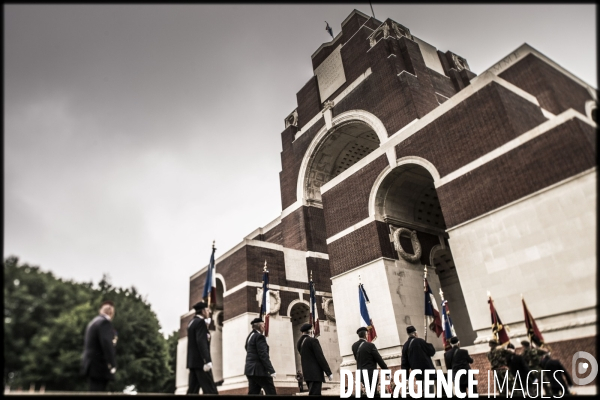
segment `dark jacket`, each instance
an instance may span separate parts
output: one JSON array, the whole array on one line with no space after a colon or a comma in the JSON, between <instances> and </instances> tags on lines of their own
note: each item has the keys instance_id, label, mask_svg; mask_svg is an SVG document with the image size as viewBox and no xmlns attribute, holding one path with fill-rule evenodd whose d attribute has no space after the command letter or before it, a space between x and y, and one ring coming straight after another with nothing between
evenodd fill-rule
<instances>
[{"instance_id":1,"label":"dark jacket","mask_svg":"<svg viewBox=\"0 0 600 400\"><path fill-rule=\"evenodd\" d=\"M388 368L379 353L375 345L363 339L361 339L352 345L352 351L357 362L357 369L360 370L364 369L368 371L369 375L367 376L372 376L372 371L376 370L378 365L383 369L388 369Z\"/></svg>"},{"instance_id":2,"label":"dark jacket","mask_svg":"<svg viewBox=\"0 0 600 400\"><path fill-rule=\"evenodd\" d=\"M265 336L256 330L252 330L246 340L245 348L247 352L244 374L251 376L269 376L275 372L275 371L270 361L269 354L269 348Z\"/></svg>"},{"instance_id":3,"label":"dark jacket","mask_svg":"<svg viewBox=\"0 0 600 400\"><path fill-rule=\"evenodd\" d=\"M507 356L507 365L511 373L515 378L518 371L521 382L525 382L530 369L522 356L511 352Z\"/></svg>"},{"instance_id":4,"label":"dark jacket","mask_svg":"<svg viewBox=\"0 0 600 400\"><path fill-rule=\"evenodd\" d=\"M447 370L452 370L453 374L453 377L456 376L457 372L461 370L465 370L466 371L470 370L470 363L473 363L473 359L469 355L467 350L458 348L459 347L453 347L452 349L447 351L444 355L445 362ZM467 374L461 376L461 383L465 385L468 380Z\"/></svg>"},{"instance_id":5,"label":"dark jacket","mask_svg":"<svg viewBox=\"0 0 600 400\"><path fill-rule=\"evenodd\" d=\"M421 338L409 337L409 338L402 347L401 369L408 371L418 369L423 371L427 369L435 370L431 357L435 355L435 347Z\"/></svg>"},{"instance_id":6,"label":"dark jacket","mask_svg":"<svg viewBox=\"0 0 600 400\"><path fill-rule=\"evenodd\" d=\"M199 369L203 368L205 364L211 362L210 347L210 342L208 338L209 332L204 319L201 316L197 315L188 323L187 332L188 341L187 346L187 368L192 369Z\"/></svg>"},{"instance_id":7,"label":"dark jacket","mask_svg":"<svg viewBox=\"0 0 600 400\"><path fill-rule=\"evenodd\" d=\"M104 316L98 315L87 325L84 342L84 350L82 358L82 374L97 379L114 379L114 374L109 373L111 368L116 368L115 347L115 331L111 322Z\"/></svg>"},{"instance_id":8,"label":"dark jacket","mask_svg":"<svg viewBox=\"0 0 600 400\"><path fill-rule=\"evenodd\" d=\"M318 340L307 335L302 335L297 344L297 349L301 356L302 370L305 382L317 382L315 381L325 382L325 376L333 375L324 356L323 351Z\"/></svg>"},{"instance_id":9,"label":"dark jacket","mask_svg":"<svg viewBox=\"0 0 600 400\"><path fill-rule=\"evenodd\" d=\"M560 390L568 391L569 386L573 386L573 382L569 374L560 361L556 359L552 359L549 357L544 357L541 361L541 366L543 370L548 370L551 372L544 372L544 380L545 382L549 381L551 385L552 391L556 394ZM558 372L555 379L554 373L560 370L564 371L562 373ZM563 388L560 388L562 384Z\"/></svg>"}]
</instances>

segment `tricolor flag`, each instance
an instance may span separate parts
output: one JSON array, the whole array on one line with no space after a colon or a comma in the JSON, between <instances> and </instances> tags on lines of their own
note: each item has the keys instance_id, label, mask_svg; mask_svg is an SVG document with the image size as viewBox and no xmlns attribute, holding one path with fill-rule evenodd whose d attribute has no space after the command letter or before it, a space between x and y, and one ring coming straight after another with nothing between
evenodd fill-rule
<instances>
[{"instance_id":1,"label":"tricolor flag","mask_svg":"<svg viewBox=\"0 0 600 400\"><path fill-rule=\"evenodd\" d=\"M369 303L369 300L365 290L362 284L359 284L359 302L361 325L367 328L367 341L371 342L377 338L376 331L372 320L369 315L367 307L367 303Z\"/></svg>"},{"instance_id":2,"label":"tricolor flag","mask_svg":"<svg viewBox=\"0 0 600 400\"><path fill-rule=\"evenodd\" d=\"M524 298L522 298L523 309L525 318L525 325L527 330L527 334L531 343L535 343L540 348L544 344L544 340L542 335L538 328L536 323L530 312L529 312L525 303Z\"/></svg>"},{"instance_id":3,"label":"tricolor flag","mask_svg":"<svg viewBox=\"0 0 600 400\"><path fill-rule=\"evenodd\" d=\"M214 254L216 249L213 242L212 252L209 264L207 270L206 280L202 296L203 299L207 299L207 303L210 307L211 303L216 305L216 275Z\"/></svg>"},{"instance_id":4,"label":"tricolor flag","mask_svg":"<svg viewBox=\"0 0 600 400\"><path fill-rule=\"evenodd\" d=\"M270 301L269 286L268 288L269 277L269 273L266 266L266 260L265 262L263 277L263 289L261 307L260 316L263 320L265 325L265 329L264 336L268 338L269 326Z\"/></svg>"},{"instance_id":5,"label":"tricolor flag","mask_svg":"<svg viewBox=\"0 0 600 400\"><path fill-rule=\"evenodd\" d=\"M427 318L429 324L429 328L436 333L437 337L441 335L444 330L441 322L440 315L439 311L437 307L436 301L430 288L426 278L424 278L425 309L425 314Z\"/></svg>"},{"instance_id":6,"label":"tricolor flag","mask_svg":"<svg viewBox=\"0 0 600 400\"><path fill-rule=\"evenodd\" d=\"M447 300L445 300L441 303L442 311L442 325L444 330L443 341L443 345L446 346L446 345L452 337L457 336L451 319Z\"/></svg>"},{"instance_id":7,"label":"tricolor flag","mask_svg":"<svg viewBox=\"0 0 600 400\"><path fill-rule=\"evenodd\" d=\"M332 29L328 24L326 20L325 23L326 21L326 28L325 28L327 32L331 35L332 38L334 38L333 34Z\"/></svg>"},{"instance_id":8,"label":"tricolor flag","mask_svg":"<svg viewBox=\"0 0 600 400\"><path fill-rule=\"evenodd\" d=\"M503 325L493 304L492 296L488 293L490 308L492 327L493 335L495 339L499 345L504 345L510 342L507 331L507 327Z\"/></svg>"},{"instance_id":9,"label":"tricolor flag","mask_svg":"<svg viewBox=\"0 0 600 400\"><path fill-rule=\"evenodd\" d=\"M311 273L311 279L309 284L310 294L310 322L313 327L313 334L316 339L320 334L319 320L318 313L318 309L316 303L316 291L314 286L314 282L312 280L312 270Z\"/></svg>"}]
</instances>

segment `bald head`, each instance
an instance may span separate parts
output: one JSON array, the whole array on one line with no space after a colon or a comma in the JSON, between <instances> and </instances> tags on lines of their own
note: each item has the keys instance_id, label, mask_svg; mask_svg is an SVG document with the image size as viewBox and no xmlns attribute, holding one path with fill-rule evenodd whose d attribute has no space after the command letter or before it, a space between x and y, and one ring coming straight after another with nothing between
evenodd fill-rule
<instances>
[{"instance_id":1,"label":"bald head","mask_svg":"<svg viewBox=\"0 0 600 400\"><path fill-rule=\"evenodd\" d=\"M115 312L115 307L110 304L103 304L100 309L98 313L103 314L107 316L112 320L114 316Z\"/></svg>"}]
</instances>

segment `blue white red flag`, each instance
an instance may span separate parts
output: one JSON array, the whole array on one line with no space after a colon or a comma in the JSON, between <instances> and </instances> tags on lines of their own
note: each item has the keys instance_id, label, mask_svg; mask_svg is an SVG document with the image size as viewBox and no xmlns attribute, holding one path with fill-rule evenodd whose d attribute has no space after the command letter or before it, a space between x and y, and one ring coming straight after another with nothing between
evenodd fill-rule
<instances>
[{"instance_id":1,"label":"blue white red flag","mask_svg":"<svg viewBox=\"0 0 600 400\"><path fill-rule=\"evenodd\" d=\"M316 339L320 334L320 330L318 313L318 309L316 303L316 292L314 284L312 280L312 272L311 275L311 280L309 284L310 288L310 321L313 327L313 335Z\"/></svg>"},{"instance_id":2,"label":"blue white red flag","mask_svg":"<svg viewBox=\"0 0 600 400\"><path fill-rule=\"evenodd\" d=\"M327 21L325 21L326 23L326 28L325 28L327 32L331 35L332 38L334 38L333 31L332 33L332 28L328 25Z\"/></svg>"},{"instance_id":3,"label":"blue white red flag","mask_svg":"<svg viewBox=\"0 0 600 400\"><path fill-rule=\"evenodd\" d=\"M444 330L443 341L444 347L448 343L452 337L456 336L456 334L452 321L450 317L450 313L447 300L445 300L441 303L442 311L442 325Z\"/></svg>"},{"instance_id":4,"label":"blue white red flag","mask_svg":"<svg viewBox=\"0 0 600 400\"><path fill-rule=\"evenodd\" d=\"M270 300L269 287L269 273L266 269L266 261L265 264L265 268L263 274L263 287L261 307L260 313L260 317L263 319L265 326L264 336L268 338L269 326Z\"/></svg>"},{"instance_id":5,"label":"blue white red flag","mask_svg":"<svg viewBox=\"0 0 600 400\"><path fill-rule=\"evenodd\" d=\"M438 337L443 333L443 329L438 308L434 297L426 278L424 280L425 304L425 314L429 323L429 328L436 333L437 337Z\"/></svg>"},{"instance_id":6,"label":"blue white red flag","mask_svg":"<svg viewBox=\"0 0 600 400\"><path fill-rule=\"evenodd\" d=\"M359 283L359 302L361 325L362 326L367 328L367 338L368 342L371 342L377 338L376 331L372 320L370 317L367 307L367 303L369 303L369 300L363 285Z\"/></svg>"},{"instance_id":7,"label":"blue white red flag","mask_svg":"<svg viewBox=\"0 0 600 400\"><path fill-rule=\"evenodd\" d=\"M206 280L202 296L203 299L207 299L207 302L210 307L211 303L216 305L216 272L214 255L216 249L213 244L212 251L210 261L207 270Z\"/></svg>"}]
</instances>

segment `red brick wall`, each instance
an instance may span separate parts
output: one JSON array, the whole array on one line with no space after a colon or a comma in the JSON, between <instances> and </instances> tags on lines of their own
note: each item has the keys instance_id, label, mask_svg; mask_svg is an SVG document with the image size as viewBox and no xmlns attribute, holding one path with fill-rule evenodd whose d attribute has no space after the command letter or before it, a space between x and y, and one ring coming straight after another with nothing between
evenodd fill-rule
<instances>
[{"instance_id":1,"label":"red brick wall","mask_svg":"<svg viewBox=\"0 0 600 400\"><path fill-rule=\"evenodd\" d=\"M517 86L536 97L543 108L555 114L558 114L570 108L574 109L585 115L585 102L592 99L589 93L585 88L568 77L533 54L529 54L499 75L500 77Z\"/></svg>"},{"instance_id":2,"label":"red brick wall","mask_svg":"<svg viewBox=\"0 0 600 400\"><path fill-rule=\"evenodd\" d=\"M469 163L540 124L546 120L538 107L496 83L492 82L425 127L396 146L397 157L418 156L427 159L435 166L442 177Z\"/></svg>"},{"instance_id":3,"label":"red brick wall","mask_svg":"<svg viewBox=\"0 0 600 400\"><path fill-rule=\"evenodd\" d=\"M333 242L328 245L330 261L331 276L335 276L380 257L386 257L393 258L392 246L389 240L389 230L387 224L378 221L374 221Z\"/></svg>"},{"instance_id":4,"label":"red brick wall","mask_svg":"<svg viewBox=\"0 0 600 400\"><path fill-rule=\"evenodd\" d=\"M437 191L446 225L451 227L521 198L590 168L596 165L595 138L596 130L577 119L573 119L529 141L513 150L454 180L438 188Z\"/></svg>"},{"instance_id":5,"label":"red brick wall","mask_svg":"<svg viewBox=\"0 0 600 400\"><path fill-rule=\"evenodd\" d=\"M377 177L388 164L387 157L383 155L378 158L322 195L327 237L330 237L339 232L363 220L369 216L368 209L368 202L371 189Z\"/></svg>"}]
</instances>

